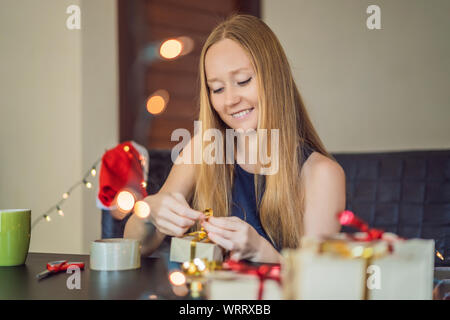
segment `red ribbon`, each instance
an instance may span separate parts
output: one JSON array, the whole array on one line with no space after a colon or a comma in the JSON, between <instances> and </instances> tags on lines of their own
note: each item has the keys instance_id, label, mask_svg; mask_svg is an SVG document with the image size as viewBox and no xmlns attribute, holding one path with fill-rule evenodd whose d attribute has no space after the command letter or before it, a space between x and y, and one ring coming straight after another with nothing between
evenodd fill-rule
<instances>
[{"instance_id":1,"label":"red ribbon","mask_svg":"<svg viewBox=\"0 0 450 320\"><path fill-rule=\"evenodd\" d=\"M281 279L280 275L281 265L277 264L271 265L251 266L245 263L234 260L228 259L223 264L223 269L228 270L234 271L243 274L255 275L259 278L258 300L262 300L264 289L264 281L268 279L274 280L281 284Z\"/></svg>"},{"instance_id":2,"label":"red ribbon","mask_svg":"<svg viewBox=\"0 0 450 320\"><path fill-rule=\"evenodd\" d=\"M352 235L353 239L361 241L370 241L382 239L384 231L379 229L369 228L368 224L363 221L357 217L353 212L346 210L338 214L338 218L341 225L346 226L350 226L358 229L366 235L362 238L357 238Z\"/></svg>"},{"instance_id":3,"label":"red ribbon","mask_svg":"<svg viewBox=\"0 0 450 320\"><path fill-rule=\"evenodd\" d=\"M383 239L384 231L379 229L369 228L368 224L363 221L356 216L353 212L346 210L337 215L339 220L340 224L344 226L350 226L358 229L364 233L364 237L357 237L353 235L348 235L352 240L357 241L362 241L369 242L375 240L380 240L382 239L388 243L388 248L389 252L393 252L393 243L394 239ZM396 240L403 240L405 239L397 236Z\"/></svg>"}]
</instances>

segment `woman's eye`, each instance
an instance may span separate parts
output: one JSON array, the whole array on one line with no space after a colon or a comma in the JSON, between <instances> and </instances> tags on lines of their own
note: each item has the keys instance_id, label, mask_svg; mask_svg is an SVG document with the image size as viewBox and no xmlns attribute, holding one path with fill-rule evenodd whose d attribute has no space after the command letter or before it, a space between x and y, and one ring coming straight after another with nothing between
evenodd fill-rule
<instances>
[{"instance_id":1,"label":"woman's eye","mask_svg":"<svg viewBox=\"0 0 450 320\"><path fill-rule=\"evenodd\" d=\"M252 78L251 76L250 78L244 81L240 82L237 83L240 85L244 85L250 82Z\"/></svg>"},{"instance_id":2,"label":"woman's eye","mask_svg":"<svg viewBox=\"0 0 450 320\"><path fill-rule=\"evenodd\" d=\"M240 82L237 83L242 86L243 86L249 83L252 79L252 77L250 77L250 78L244 81ZM221 93L222 92L224 88L218 88L220 89L212 90L211 88L211 91L215 94Z\"/></svg>"}]
</instances>

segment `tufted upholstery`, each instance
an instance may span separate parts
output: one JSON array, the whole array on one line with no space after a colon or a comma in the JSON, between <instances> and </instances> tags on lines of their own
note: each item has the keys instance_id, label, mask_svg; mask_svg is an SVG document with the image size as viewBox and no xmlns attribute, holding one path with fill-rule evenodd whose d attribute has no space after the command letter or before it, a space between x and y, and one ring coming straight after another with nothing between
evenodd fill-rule
<instances>
[{"instance_id":1,"label":"tufted upholstery","mask_svg":"<svg viewBox=\"0 0 450 320\"><path fill-rule=\"evenodd\" d=\"M445 261L435 258L436 266L450 266L450 150L445 151L430 151L348 154L334 154L335 158L345 170L347 182L347 209L354 211L357 215L369 223L373 227L396 233L405 238L417 238L436 239L436 248L445 257ZM148 184L148 194L154 194L159 190L169 173L172 163L169 150L149 150L150 164ZM121 237L126 220L116 221L104 210L102 225L102 237ZM344 228L344 232L354 232L355 230Z\"/></svg>"},{"instance_id":2,"label":"tufted upholstery","mask_svg":"<svg viewBox=\"0 0 450 320\"><path fill-rule=\"evenodd\" d=\"M436 248L445 258L445 262L436 257L436 266L450 265L450 150L445 151L427 151L357 154L339 154L333 155L346 171L347 187L347 208L368 222L370 226L392 232L406 238L415 238L435 239Z\"/></svg>"}]
</instances>

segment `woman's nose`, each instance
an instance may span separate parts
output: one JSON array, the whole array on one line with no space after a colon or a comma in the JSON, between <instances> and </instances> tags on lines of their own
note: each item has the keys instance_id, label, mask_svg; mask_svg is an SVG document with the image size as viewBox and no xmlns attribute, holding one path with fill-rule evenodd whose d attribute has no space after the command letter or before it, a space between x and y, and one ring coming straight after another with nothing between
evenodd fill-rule
<instances>
[{"instance_id":1,"label":"woman's nose","mask_svg":"<svg viewBox=\"0 0 450 320\"><path fill-rule=\"evenodd\" d=\"M225 89L225 105L228 107L232 106L236 104L240 101L240 98L238 94L235 89L236 88L230 87L228 87L226 91Z\"/></svg>"}]
</instances>

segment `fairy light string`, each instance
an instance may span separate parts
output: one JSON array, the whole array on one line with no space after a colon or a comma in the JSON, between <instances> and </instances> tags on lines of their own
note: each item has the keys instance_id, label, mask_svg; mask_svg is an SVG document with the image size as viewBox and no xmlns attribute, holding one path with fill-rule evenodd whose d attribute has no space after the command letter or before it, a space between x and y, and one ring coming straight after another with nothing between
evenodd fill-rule
<instances>
[{"instance_id":1,"label":"fairy light string","mask_svg":"<svg viewBox=\"0 0 450 320\"><path fill-rule=\"evenodd\" d=\"M56 212L59 216L64 217L63 204L66 200L68 200L75 189L83 184L87 189L93 189L93 183L87 179L91 177L96 177L97 173L97 168L103 158L101 157L90 166L88 171L83 175L82 179L73 184L67 191L63 193L61 199L57 203L53 205L46 211L41 215L34 220L31 226L32 230L40 221L44 220L48 222L52 220L50 216L52 213ZM145 165L145 159L139 156L139 161L144 171L145 176L147 176L148 172ZM126 153L130 150L129 146L125 146L123 149ZM142 180L141 185L145 188L148 184Z\"/></svg>"}]
</instances>

